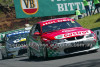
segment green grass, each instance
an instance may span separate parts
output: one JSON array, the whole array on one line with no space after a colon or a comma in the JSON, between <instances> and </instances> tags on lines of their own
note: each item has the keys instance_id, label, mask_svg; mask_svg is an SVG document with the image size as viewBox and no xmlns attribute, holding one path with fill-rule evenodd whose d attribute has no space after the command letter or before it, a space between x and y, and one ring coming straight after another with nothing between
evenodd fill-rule
<instances>
[{"instance_id":1,"label":"green grass","mask_svg":"<svg viewBox=\"0 0 100 67\"><path fill-rule=\"evenodd\" d=\"M77 22L78 22L85 28L91 29L95 28L100 27L100 14L94 14L96 15L88 16L87 17L77 20Z\"/></svg>"}]
</instances>

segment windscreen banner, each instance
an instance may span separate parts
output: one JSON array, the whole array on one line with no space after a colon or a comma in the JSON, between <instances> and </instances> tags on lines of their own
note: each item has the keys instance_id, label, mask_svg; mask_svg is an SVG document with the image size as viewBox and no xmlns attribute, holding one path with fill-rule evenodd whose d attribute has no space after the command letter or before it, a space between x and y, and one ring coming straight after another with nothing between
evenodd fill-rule
<instances>
[{"instance_id":1,"label":"windscreen banner","mask_svg":"<svg viewBox=\"0 0 100 67\"><path fill-rule=\"evenodd\" d=\"M85 8L83 2L82 1L84 0L14 0L15 9L16 13L16 18L21 18L36 17L40 17L49 16L62 15L75 14L75 9L79 9L81 13L85 13ZM90 0L89 3L89 4L90 9L92 5L92 1Z\"/></svg>"}]
</instances>

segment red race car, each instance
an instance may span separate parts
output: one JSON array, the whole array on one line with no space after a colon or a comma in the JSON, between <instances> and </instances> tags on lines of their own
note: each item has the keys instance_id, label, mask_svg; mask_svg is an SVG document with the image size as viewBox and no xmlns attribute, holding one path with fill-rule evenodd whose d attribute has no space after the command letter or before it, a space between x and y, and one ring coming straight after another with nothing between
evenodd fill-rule
<instances>
[{"instance_id":1,"label":"red race car","mask_svg":"<svg viewBox=\"0 0 100 67\"><path fill-rule=\"evenodd\" d=\"M74 20L69 18L60 18L56 19L53 19L39 22L32 27L30 32L28 36L27 37L26 42L28 47L27 52L28 52L28 56L30 59L36 56L39 57L43 56L45 58L51 57L60 56L71 54L79 53L82 52L86 52L99 49L99 47L98 43L97 38L94 32L88 29L84 28Z\"/></svg>"}]
</instances>

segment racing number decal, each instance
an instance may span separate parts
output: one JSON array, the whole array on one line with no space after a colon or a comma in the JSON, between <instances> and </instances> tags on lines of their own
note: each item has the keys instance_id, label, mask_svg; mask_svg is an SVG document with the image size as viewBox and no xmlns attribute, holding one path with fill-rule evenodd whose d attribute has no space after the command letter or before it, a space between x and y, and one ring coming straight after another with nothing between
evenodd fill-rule
<instances>
[{"instance_id":1,"label":"racing number decal","mask_svg":"<svg viewBox=\"0 0 100 67\"><path fill-rule=\"evenodd\" d=\"M29 45L29 46L38 51L39 49L38 44L34 42L30 42Z\"/></svg>"},{"instance_id":2,"label":"racing number decal","mask_svg":"<svg viewBox=\"0 0 100 67\"><path fill-rule=\"evenodd\" d=\"M42 38L38 36L38 38L37 36L35 40L32 38L30 38L29 42L30 40L29 45L32 49L34 49L39 52L40 52L40 38Z\"/></svg>"}]
</instances>

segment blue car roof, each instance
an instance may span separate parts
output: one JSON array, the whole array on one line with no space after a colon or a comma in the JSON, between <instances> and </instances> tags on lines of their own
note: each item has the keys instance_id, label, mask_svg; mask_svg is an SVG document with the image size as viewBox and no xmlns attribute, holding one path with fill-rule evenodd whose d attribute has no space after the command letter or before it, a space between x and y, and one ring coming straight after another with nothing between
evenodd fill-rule
<instances>
[{"instance_id":1,"label":"blue car roof","mask_svg":"<svg viewBox=\"0 0 100 67\"><path fill-rule=\"evenodd\" d=\"M20 34L29 33L31 31L28 30L26 31L17 31L10 33L6 34L6 36L9 36L7 37L14 35Z\"/></svg>"}]
</instances>

